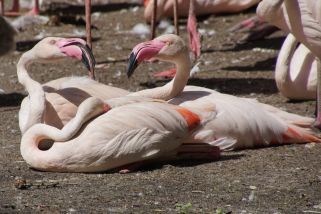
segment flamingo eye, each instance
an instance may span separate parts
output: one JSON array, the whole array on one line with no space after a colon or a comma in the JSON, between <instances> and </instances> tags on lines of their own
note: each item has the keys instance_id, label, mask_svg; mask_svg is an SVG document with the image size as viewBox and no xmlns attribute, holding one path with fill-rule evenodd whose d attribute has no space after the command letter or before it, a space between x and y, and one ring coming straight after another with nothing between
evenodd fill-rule
<instances>
[{"instance_id":1,"label":"flamingo eye","mask_svg":"<svg viewBox=\"0 0 321 214\"><path fill-rule=\"evenodd\" d=\"M50 39L49 44L54 45L56 44L56 40L51 40Z\"/></svg>"},{"instance_id":2,"label":"flamingo eye","mask_svg":"<svg viewBox=\"0 0 321 214\"><path fill-rule=\"evenodd\" d=\"M167 41L165 42L167 46L173 45L172 44L172 42L171 41Z\"/></svg>"}]
</instances>

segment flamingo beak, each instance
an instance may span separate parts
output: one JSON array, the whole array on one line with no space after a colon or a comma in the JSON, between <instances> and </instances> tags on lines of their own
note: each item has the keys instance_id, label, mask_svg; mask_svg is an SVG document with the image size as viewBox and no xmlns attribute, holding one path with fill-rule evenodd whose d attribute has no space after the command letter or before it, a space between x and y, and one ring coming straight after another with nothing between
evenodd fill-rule
<instances>
[{"instance_id":1,"label":"flamingo beak","mask_svg":"<svg viewBox=\"0 0 321 214\"><path fill-rule=\"evenodd\" d=\"M68 56L75 58L82 61L88 70L93 74L96 62L93 54L91 49L86 43L84 40L76 38L71 38L73 39L64 39L57 42L57 46L59 47L62 52Z\"/></svg>"},{"instance_id":2,"label":"flamingo beak","mask_svg":"<svg viewBox=\"0 0 321 214\"><path fill-rule=\"evenodd\" d=\"M134 72L137 67L141 62L149 60L157 55L166 44L167 43L162 41L156 40L155 39L147 42L141 43L135 46L130 55L127 70L127 74L128 78L130 78Z\"/></svg>"}]
</instances>

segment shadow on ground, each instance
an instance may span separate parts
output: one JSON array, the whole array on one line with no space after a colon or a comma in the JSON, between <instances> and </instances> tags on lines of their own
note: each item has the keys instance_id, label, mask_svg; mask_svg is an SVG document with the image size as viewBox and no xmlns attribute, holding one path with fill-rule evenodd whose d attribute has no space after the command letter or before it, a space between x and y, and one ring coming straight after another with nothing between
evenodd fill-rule
<instances>
[{"instance_id":1,"label":"shadow on ground","mask_svg":"<svg viewBox=\"0 0 321 214\"><path fill-rule=\"evenodd\" d=\"M223 93L239 95L244 95L252 93L273 94L278 92L275 81L273 79L257 78L253 79L245 78L208 78L204 79L200 78L192 78L188 81L188 85L192 85L197 86L208 88L219 91L219 92ZM142 83L140 85L148 88L152 88L166 84L170 80L158 80L154 82L148 82Z\"/></svg>"}]
</instances>

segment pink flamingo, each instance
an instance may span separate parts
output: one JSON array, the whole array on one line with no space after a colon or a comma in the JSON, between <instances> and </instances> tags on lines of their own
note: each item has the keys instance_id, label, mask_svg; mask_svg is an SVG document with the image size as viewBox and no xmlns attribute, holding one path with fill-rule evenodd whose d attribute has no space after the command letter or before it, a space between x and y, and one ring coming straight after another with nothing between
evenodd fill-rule
<instances>
[{"instance_id":1,"label":"pink flamingo","mask_svg":"<svg viewBox=\"0 0 321 214\"><path fill-rule=\"evenodd\" d=\"M189 77L190 67L190 61L187 48L182 39L174 35L163 35L151 41L139 44L134 48L131 54L128 69L128 76L132 75L138 64L145 60L154 59L171 62L176 65L177 72L173 80L161 87L143 90L135 93L130 94L130 96L140 96L152 98L158 98L171 101L168 102L192 109L208 109L221 116L208 123L208 127L201 137L208 139L217 139L217 135L221 135L221 133L228 133L236 138L232 138L237 141L235 148L242 148L258 146L265 144L270 144L274 140L276 135L288 135L292 127L300 124L304 126L310 127L313 119L303 117L285 112L273 107L250 99L240 98L220 93L206 88L191 86L185 86ZM276 121L280 122L285 126L277 131L273 128L278 126ZM300 127L297 131L300 136L302 135ZM278 143L286 139L279 138Z\"/></svg>"},{"instance_id":2,"label":"pink flamingo","mask_svg":"<svg viewBox=\"0 0 321 214\"><path fill-rule=\"evenodd\" d=\"M225 0L213 1L195 0L195 11L196 15L205 15L219 13L231 13L240 12L257 4L261 0ZM164 17L173 17L174 15L173 9L174 5L174 1L168 0L157 0L157 14L156 19L157 21ZM179 9L178 12L178 16L187 16L189 12L189 5L186 0L177 0ZM153 13L153 0L144 1L145 6L144 17L146 21L150 21Z\"/></svg>"},{"instance_id":3,"label":"pink flamingo","mask_svg":"<svg viewBox=\"0 0 321 214\"><path fill-rule=\"evenodd\" d=\"M289 34L283 44L278 57L275 70L275 78L277 86L281 94L286 97L290 99L301 100L308 100L315 99L316 95L317 87L317 62L315 57L305 45L301 44L298 47L298 42L292 34Z\"/></svg>"},{"instance_id":4,"label":"pink flamingo","mask_svg":"<svg viewBox=\"0 0 321 214\"><path fill-rule=\"evenodd\" d=\"M191 63L188 54L188 49L184 42L177 35L163 35L151 41L139 44L134 49L129 62L129 76L142 61L154 58L175 63L177 67L177 74L171 83L159 88L146 90L123 97L111 99L104 102L97 98L90 98L86 100L79 106L76 116L65 125L61 130L45 124L36 124L23 134L21 142L21 153L23 157L30 166L39 170L65 172L97 172L149 160L171 159L186 155L193 157L193 152L217 157L220 150L236 149L287 143L321 142L314 130L309 128L313 119L285 112L271 106L260 103L254 100L236 97L219 93L209 89L193 86L189 86L184 89L180 86L186 84L185 76L189 77L189 66L184 66ZM158 97L164 99L170 99L178 93L182 94L170 100L169 104L162 101L152 100L148 97ZM49 143L49 147L42 147L45 142ZM205 144L205 150L200 147Z\"/></svg>"},{"instance_id":5,"label":"pink flamingo","mask_svg":"<svg viewBox=\"0 0 321 214\"><path fill-rule=\"evenodd\" d=\"M20 149L22 156L29 165L36 169L44 171L71 172L96 172L103 171L139 162L144 162L150 160L167 160L186 156L187 153L193 158L197 153L198 157L202 156L203 150L206 149L206 154L213 156L217 158L219 154L219 148L213 145L201 146L195 145L191 143L184 145L184 141L188 141L189 132L190 134L200 122L198 116L187 109L156 101L142 101L141 97L138 102L117 107L110 109L112 101L105 103L99 99L91 97L84 101L79 107L76 116L64 126L61 130L45 124L37 124L31 127L22 137ZM99 116L88 123L84 123L96 116ZM129 98L125 97L125 103L128 103ZM43 145L48 143L49 147ZM212 150L210 154L208 149ZM107 111L109 113L102 114Z\"/></svg>"},{"instance_id":6,"label":"pink flamingo","mask_svg":"<svg viewBox=\"0 0 321 214\"><path fill-rule=\"evenodd\" d=\"M0 0L0 14L7 16L17 16L21 15L19 11L20 11L20 7L19 0L13 0L13 5L11 10L9 11L5 11L4 8L4 0ZM39 15L39 0L34 0L34 7L27 13L30 15Z\"/></svg>"},{"instance_id":7,"label":"pink flamingo","mask_svg":"<svg viewBox=\"0 0 321 214\"><path fill-rule=\"evenodd\" d=\"M270 0L272 1L263 0L258 6L257 10L257 14L262 18L280 28L286 32L290 32L294 35L297 40L303 44L316 56L317 64L317 114L315 124L316 127L321 127L321 65L320 61L321 57L321 25L320 27L321 19L321 1L305 0Z\"/></svg>"},{"instance_id":8,"label":"pink flamingo","mask_svg":"<svg viewBox=\"0 0 321 214\"><path fill-rule=\"evenodd\" d=\"M93 70L95 65L95 61L90 49L82 39L68 39L53 37L49 37L42 40L29 51L22 55L17 65L17 73L19 82L26 88L28 95L22 102L19 114L19 126L22 133L36 123L45 123L60 128L75 116L78 105L88 97L93 96L105 99L126 95L128 92L124 90L108 86L97 82L86 77L77 77L61 78L42 85L31 78L27 73L28 66L34 62L55 62L59 59L69 56L83 61L89 70Z\"/></svg>"}]
</instances>

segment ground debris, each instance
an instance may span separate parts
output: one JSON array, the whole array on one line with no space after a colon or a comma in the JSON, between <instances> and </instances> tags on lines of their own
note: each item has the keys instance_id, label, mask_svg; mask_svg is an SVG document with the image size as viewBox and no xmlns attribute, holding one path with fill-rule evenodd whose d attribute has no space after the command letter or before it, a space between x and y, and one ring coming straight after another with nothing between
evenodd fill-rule
<instances>
[{"instance_id":1,"label":"ground debris","mask_svg":"<svg viewBox=\"0 0 321 214\"><path fill-rule=\"evenodd\" d=\"M23 190L24 189L26 189L30 187L31 186L27 184L26 179L25 179L21 177L16 177L14 183L15 188Z\"/></svg>"}]
</instances>

